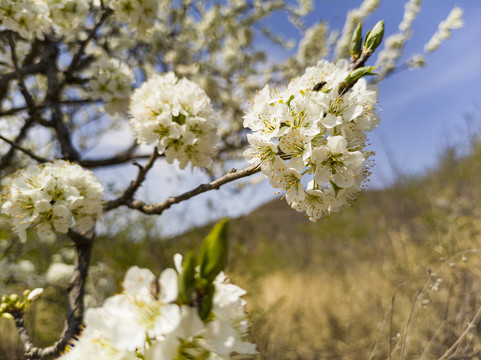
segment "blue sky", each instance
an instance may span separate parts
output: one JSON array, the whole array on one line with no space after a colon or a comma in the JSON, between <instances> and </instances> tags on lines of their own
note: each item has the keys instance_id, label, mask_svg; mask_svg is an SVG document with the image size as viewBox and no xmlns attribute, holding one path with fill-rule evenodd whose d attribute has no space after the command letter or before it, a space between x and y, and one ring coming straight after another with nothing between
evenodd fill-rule
<instances>
[{"instance_id":1,"label":"blue sky","mask_svg":"<svg viewBox=\"0 0 481 360\"><path fill-rule=\"evenodd\" d=\"M469 138L467 123L463 115L474 111L477 104L481 105L481 0L452 1L448 0L424 0L420 13L413 24L414 28L413 35L405 49L405 56L400 60L401 65L414 54L423 52L423 46L437 29L439 22L445 19L454 6L460 6L464 11L464 28L452 31L452 37L444 42L439 49L427 56L427 66L419 70L406 70L391 76L381 83L379 101L381 124L369 137L373 148L376 152L375 165L371 179L371 186L378 187L389 186L396 178L397 174L421 174L428 168L433 168L446 145L459 144ZM307 17L306 25L310 26L320 20L326 20L332 28L342 29L347 11L360 5L360 0L315 0L315 11ZM364 33L379 20L385 20L386 37L396 32L403 15L405 1L383 0L379 7L364 23ZM270 20L270 25L290 39L298 39L296 31L285 23L279 14ZM271 48L271 57L277 60L296 50L289 52L276 48ZM374 64L375 54L368 64Z\"/></svg>"},{"instance_id":2,"label":"blue sky","mask_svg":"<svg viewBox=\"0 0 481 360\"><path fill-rule=\"evenodd\" d=\"M415 53L422 53L424 45L436 30L440 21L445 19L455 5L464 8L464 28L452 32L452 37L443 43L440 48L428 56L426 68L418 70L407 70L393 75L381 82L379 101L381 125L370 134L371 148L376 152L370 187L386 187L393 182L398 174L422 174L428 169L435 167L438 159L447 145L456 144L460 146L469 139L469 127L463 115L481 108L481 0L465 0L456 2L448 0L424 0L421 12L414 23L414 33L405 50L405 55L401 63ZM160 222L164 234L178 233L193 225L198 225L225 215L238 216L247 212L276 197L273 189L266 180L255 186L249 186L239 193L239 183L251 181L247 179L223 187L219 190L204 194L184 203L174 206L162 215ZM175 166L159 163L153 169L138 195L151 202L160 202L170 195L175 195L191 189L208 179L197 171L181 171ZM306 18L308 26L320 20L327 20L331 28L342 29L347 10L360 5L361 1L351 0L315 0L315 11ZM395 32L403 16L404 1L384 0L378 9L365 21L364 32L381 19L385 20L386 36ZM282 15L275 15L267 22L274 30L290 39L298 41L300 37ZM96 172L104 179L111 179L127 185L134 176L133 172L122 167L110 173ZM288 52L278 47L259 42L259 46L270 54L271 59L280 60L296 50ZM248 165L244 161L234 165L240 169ZM473 129L480 129L481 115L478 123L472 124ZM283 200L281 206L289 206Z\"/></svg>"}]
</instances>

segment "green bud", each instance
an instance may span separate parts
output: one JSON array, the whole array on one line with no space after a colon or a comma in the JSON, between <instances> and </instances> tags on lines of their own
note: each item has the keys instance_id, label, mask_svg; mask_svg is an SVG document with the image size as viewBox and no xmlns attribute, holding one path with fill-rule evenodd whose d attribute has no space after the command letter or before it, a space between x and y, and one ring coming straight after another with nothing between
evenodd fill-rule
<instances>
[{"instance_id":1,"label":"green bud","mask_svg":"<svg viewBox=\"0 0 481 360\"><path fill-rule=\"evenodd\" d=\"M13 316L9 313L2 313L0 316L7 319L13 319Z\"/></svg>"},{"instance_id":2,"label":"green bud","mask_svg":"<svg viewBox=\"0 0 481 360\"><path fill-rule=\"evenodd\" d=\"M374 27L366 36L364 47L363 51L370 53L374 52L377 47L381 44L383 38L384 32L384 21L382 20L377 23Z\"/></svg>"},{"instance_id":3,"label":"green bud","mask_svg":"<svg viewBox=\"0 0 481 360\"><path fill-rule=\"evenodd\" d=\"M349 73L345 80L344 80L342 84L346 87L356 82L360 79L365 76L372 75L377 75L377 73L372 73L372 71L377 67L373 66L370 66L366 67L362 67L355 70Z\"/></svg>"},{"instance_id":4,"label":"green bud","mask_svg":"<svg viewBox=\"0 0 481 360\"><path fill-rule=\"evenodd\" d=\"M227 253L228 241L227 236L228 218L223 218L217 223L204 240L201 247L199 258L200 274L201 282L206 279L209 284L212 283L215 278L225 267L227 260Z\"/></svg>"},{"instance_id":5,"label":"green bud","mask_svg":"<svg viewBox=\"0 0 481 360\"><path fill-rule=\"evenodd\" d=\"M8 307L9 306L5 303L2 303L0 306L0 313L2 313L6 311Z\"/></svg>"},{"instance_id":6,"label":"green bud","mask_svg":"<svg viewBox=\"0 0 481 360\"><path fill-rule=\"evenodd\" d=\"M184 259L182 272L178 278L179 296L179 300L181 304L189 304L192 298L192 295L195 290L195 275L196 259L194 251L190 251Z\"/></svg>"},{"instance_id":7,"label":"green bud","mask_svg":"<svg viewBox=\"0 0 481 360\"><path fill-rule=\"evenodd\" d=\"M15 303L19 301L19 296L16 294L12 294L9 296L9 300L11 303Z\"/></svg>"},{"instance_id":8,"label":"green bud","mask_svg":"<svg viewBox=\"0 0 481 360\"><path fill-rule=\"evenodd\" d=\"M207 293L204 295L202 299L198 310L200 319L205 322L207 320L208 320L210 314L213 306L213 298L215 291L215 286L211 283L208 289L206 289Z\"/></svg>"},{"instance_id":9,"label":"green bud","mask_svg":"<svg viewBox=\"0 0 481 360\"><path fill-rule=\"evenodd\" d=\"M362 25L363 24L359 23L356 28L353 34L351 42L350 53L351 57L356 60L360 57L362 50Z\"/></svg>"}]
</instances>

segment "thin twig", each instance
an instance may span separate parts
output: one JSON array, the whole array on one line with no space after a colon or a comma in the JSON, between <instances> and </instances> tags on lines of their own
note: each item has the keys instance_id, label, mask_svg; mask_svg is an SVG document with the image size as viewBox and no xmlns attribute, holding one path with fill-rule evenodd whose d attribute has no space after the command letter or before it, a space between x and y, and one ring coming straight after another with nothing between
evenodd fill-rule
<instances>
[{"instance_id":1,"label":"thin twig","mask_svg":"<svg viewBox=\"0 0 481 360\"><path fill-rule=\"evenodd\" d=\"M391 344L393 336L392 331L392 321L394 305L395 297L396 294L399 289L407 284L405 281L395 288L395 289L393 293L391 301L391 305L389 315L389 353L388 358L389 360L391 359L393 350L392 349L392 344Z\"/></svg>"},{"instance_id":2,"label":"thin twig","mask_svg":"<svg viewBox=\"0 0 481 360\"><path fill-rule=\"evenodd\" d=\"M217 190L223 185L241 178L249 176L259 172L261 168L257 165L253 165L241 171L234 169L221 177L206 184L202 184L190 191L174 197L170 197L163 202L149 205L142 201L138 200L129 200L124 204L130 208L138 210L146 214L160 214L165 210L169 208L173 205L189 199L202 193L212 190Z\"/></svg>"},{"instance_id":3,"label":"thin twig","mask_svg":"<svg viewBox=\"0 0 481 360\"><path fill-rule=\"evenodd\" d=\"M33 159L40 163L48 162L49 160L36 155L31 151L25 148L24 148L15 142L6 138L1 135L0 134L0 139L8 143L8 144L24 153Z\"/></svg>"},{"instance_id":4,"label":"thin twig","mask_svg":"<svg viewBox=\"0 0 481 360\"><path fill-rule=\"evenodd\" d=\"M404 329L403 336L401 351L401 360L404 360L405 349L406 347L406 342L409 326L411 322L415 307L417 303L418 298L422 291L418 291L415 296L414 300L412 304L406 325Z\"/></svg>"}]
</instances>

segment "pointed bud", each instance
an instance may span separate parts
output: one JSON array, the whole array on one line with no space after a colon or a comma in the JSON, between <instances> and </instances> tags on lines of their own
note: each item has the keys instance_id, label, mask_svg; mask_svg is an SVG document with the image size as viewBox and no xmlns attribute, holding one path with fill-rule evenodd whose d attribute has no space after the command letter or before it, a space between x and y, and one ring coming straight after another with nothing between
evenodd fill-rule
<instances>
[{"instance_id":1,"label":"pointed bud","mask_svg":"<svg viewBox=\"0 0 481 360\"><path fill-rule=\"evenodd\" d=\"M195 275L196 259L194 251L190 251L186 256L183 262L182 269L182 273L179 275L178 280L179 295L178 296L181 304L189 304L191 301L193 292L195 291Z\"/></svg>"},{"instance_id":2,"label":"pointed bud","mask_svg":"<svg viewBox=\"0 0 481 360\"><path fill-rule=\"evenodd\" d=\"M354 32L352 37L350 50L351 60L356 60L360 57L362 50L362 27L361 23L359 23L356 28Z\"/></svg>"},{"instance_id":3,"label":"pointed bud","mask_svg":"<svg viewBox=\"0 0 481 360\"><path fill-rule=\"evenodd\" d=\"M43 288L37 288L33 290L28 294L27 299L29 302L33 302L37 300L43 292L44 291Z\"/></svg>"},{"instance_id":4,"label":"pointed bud","mask_svg":"<svg viewBox=\"0 0 481 360\"><path fill-rule=\"evenodd\" d=\"M362 67L350 72L341 85L345 85L347 87L356 82L360 79L365 76L371 75L377 75L377 73L376 73L371 72L377 67L375 66L369 66L365 67Z\"/></svg>"},{"instance_id":5,"label":"pointed bud","mask_svg":"<svg viewBox=\"0 0 481 360\"><path fill-rule=\"evenodd\" d=\"M217 223L204 240L201 247L199 258L200 273L201 281L206 279L208 283L212 283L215 278L225 267L227 260L227 248L228 244L227 239L228 218L223 218Z\"/></svg>"},{"instance_id":6,"label":"pointed bud","mask_svg":"<svg viewBox=\"0 0 481 360\"><path fill-rule=\"evenodd\" d=\"M384 32L384 21L382 20L377 23L374 27L366 36L364 47L363 51L369 53L373 53L377 47L381 44L383 38Z\"/></svg>"}]
</instances>

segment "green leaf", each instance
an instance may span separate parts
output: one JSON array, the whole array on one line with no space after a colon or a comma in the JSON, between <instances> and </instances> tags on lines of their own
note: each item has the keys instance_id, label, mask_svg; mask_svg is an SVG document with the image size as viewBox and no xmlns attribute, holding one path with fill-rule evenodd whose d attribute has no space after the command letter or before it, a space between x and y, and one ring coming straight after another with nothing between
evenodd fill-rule
<instances>
[{"instance_id":1,"label":"green leaf","mask_svg":"<svg viewBox=\"0 0 481 360\"><path fill-rule=\"evenodd\" d=\"M183 268L181 273L178 278L179 296L179 300L181 304L190 304L192 297L192 295L195 290L195 277L196 257L194 252L190 251L185 257L183 263Z\"/></svg>"},{"instance_id":2,"label":"green leaf","mask_svg":"<svg viewBox=\"0 0 481 360\"><path fill-rule=\"evenodd\" d=\"M204 240L201 247L200 252L199 259L200 275L202 287L205 287L205 279L209 285L224 268L227 262L228 246L227 232L228 228L228 218L223 218L216 224Z\"/></svg>"}]
</instances>

